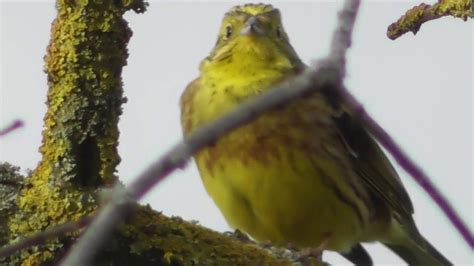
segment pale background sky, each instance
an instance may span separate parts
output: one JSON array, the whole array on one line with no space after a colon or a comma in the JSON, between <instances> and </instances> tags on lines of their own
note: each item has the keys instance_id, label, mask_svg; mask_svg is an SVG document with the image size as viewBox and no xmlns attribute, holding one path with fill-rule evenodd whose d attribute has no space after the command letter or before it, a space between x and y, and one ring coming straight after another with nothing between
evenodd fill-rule
<instances>
[{"instance_id":1,"label":"pale background sky","mask_svg":"<svg viewBox=\"0 0 474 266\"><path fill-rule=\"evenodd\" d=\"M387 26L419 1L363 1L356 26L353 44L348 61L348 87L365 105L368 110L427 172L473 229L473 190L472 151L473 115L472 111L473 69L473 23L451 18L445 18L425 24L417 35L408 34L395 41L389 40L385 34ZM148 165L181 139L178 103L180 95L187 83L198 75L198 63L212 49L223 14L232 6L243 1L188 1L152 1L146 14L138 15L131 12L126 16L134 33L129 45L130 57L123 73L125 95L128 99L120 123L121 136L119 149L122 161L118 169L122 180L127 184ZM39 149L47 88L45 75L42 70L45 51L49 38L50 24L55 15L54 3L50 1L32 1L1 1L1 45L0 128L18 118L25 121L25 127L0 140L0 161L7 161L24 169L34 168L40 158ZM150 193L143 201L165 213L199 221L202 225L221 231L230 229L204 190L194 164L190 163L186 169L177 171ZM322 57L327 51L341 1L268 1L281 10L285 27L295 48L305 62ZM421 232L436 247L457 265L468 265L474 262L472 253L426 194L402 171L398 169L415 205L415 219ZM379 244L367 244L369 250L377 265L402 264L398 258ZM336 264L348 264L339 255L327 252L324 256L326 261Z\"/></svg>"}]
</instances>

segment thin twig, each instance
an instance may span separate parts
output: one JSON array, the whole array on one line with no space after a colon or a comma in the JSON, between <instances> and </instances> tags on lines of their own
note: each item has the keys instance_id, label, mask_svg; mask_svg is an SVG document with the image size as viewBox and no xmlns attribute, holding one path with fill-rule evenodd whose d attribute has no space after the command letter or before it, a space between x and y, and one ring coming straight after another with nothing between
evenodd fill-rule
<instances>
[{"instance_id":1,"label":"thin twig","mask_svg":"<svg viewBox=\"0 0 474 266\"><path fill-rule=\"evenodd\" d=\"M93 216L86 216L77 221L72 221L46 229L45 231L36 233L32 235L23 238L7 246L2 247L0 250L0 258L9 256L20 250L28 248L35 245L39 245L45 242L49 239L56 237L62 236L67 233L78 230L88 224L93 220Z\"/></svg>"},{"instance_id":2,"label":"thin twig","mask_svg":"<svg viewBox=\"0 0 474 266\"><path fill-rule=\"evenodd\" d=\"M115 227L130 211L128 201L121 196L129 195L131 199L137 200L150 190L153 186L160 182L175 169L184 166L194 153L216 141L220 137L234 129L256 118L264 112L303 96L320 90L323 84L339 84L341 80L331 80L332 74L326 75L327 69L323 66L317 69L308 69L303 73L292 80L279 85L267 93L245 103L223 117L208 125L201 128L182 142L177 145L144 172L130 185L126 191L117 190L110 203L100 210L96 218L81 237L71 249L63 262L64 265L87 265L93 255L103 244L110 233ZM348 46L353 25L346 25L354 23L359 0L347 0L341 13L353 14L354 18L341 20L334 34L349 34L349 36L334 37L332 42L346 41L343 45L332 43L331 47L338 46L337 59L329 58L326 62L345 62L339 58L345 56ZM345 9L355 8L354 12Z\"/></svg>"},{"instance_id":3,"label":"thin twig","mask_svg":"<svg viewBox=\"0 0 474 266\"><path fill-rule=\"evenodd\" d=\"M15 120L12 124L5 128L0 130L0 137L6 135L11 132L23 126L24 125L22 120Z\"/></svg>"},{"instance_id":4,"label":"thin twig","mask_svg":"<svg viewBox=\"0 0 474 266\"><path fill-rule=\"evenodd\" d=\"M359 8L360 4L360 0L356 0L354 1L345 1L342 10L338 14L338 25L332 39L330 52L329 59L333 60L336 65L339 69L342 78L345 74L345 66L347 55L348 48L350 48L352 40L352 34L355 22Z\"/></svg>"}]
</instances>

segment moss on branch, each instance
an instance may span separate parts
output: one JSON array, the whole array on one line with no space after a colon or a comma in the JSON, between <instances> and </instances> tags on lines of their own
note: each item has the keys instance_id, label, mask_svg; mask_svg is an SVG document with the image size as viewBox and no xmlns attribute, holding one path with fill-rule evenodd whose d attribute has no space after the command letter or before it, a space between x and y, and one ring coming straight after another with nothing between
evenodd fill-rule
<instances>
[{"instance_id":1,"label":"moss on branch","mask_svg":"<svg viewBox=\"0 0 474 266\"><path fill-rule=\"evenodd\" d=\"M221 234L196 224L185 221L178 217L170 218L163 215L146 206L139 206L134 215L129 218L126 224L121 225L112 238L122 245L111 250L111 255L121 254L120 250L125 251L126 257L122 260L118 260L111 256L111 260L105 259L109 256L96 256L97 265L112 261L121 265L292 265L292 258L273 253L250 242L243 242L233 236Z\"/></svg>"}]
</instances>

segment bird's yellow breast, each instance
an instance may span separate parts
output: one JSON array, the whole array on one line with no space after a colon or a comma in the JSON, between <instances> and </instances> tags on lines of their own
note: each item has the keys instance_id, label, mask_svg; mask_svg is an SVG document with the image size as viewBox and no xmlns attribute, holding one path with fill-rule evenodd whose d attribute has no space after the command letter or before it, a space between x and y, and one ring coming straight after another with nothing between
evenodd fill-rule
<instances>
[{"instance_id":1,"label":"bird's yellow breast","mask_svg":"<svg viewBox=\"0 0 474 266\"><path fill-rule=\"evenodd\" d=\"M196 161L206 189L225 216L231 226L245 231L258 240L270 240L277 244L292 243L303 246L316 246L327 237L333 237L331 244L328 248L343 249L350 247L362 232L361 228L366 218L366 211L354 194L341 177L350 173L348 166L333 159L332 148L328 143L334 142L329 133L317 133L318 123L325 123L309 117L295 115L302 110L295 105L283 110L268 113L224 137L215 144L197 154ZM340 197L347 202L355 201L354 207L343 203Z\"/></svg>"},{"instance_id":2,"label":"bird's yellow breast","mask_svg":"<svg viewBox=\"0 0 474 266\"><path fill-rule=\"evenodd\" d=\"M269 240L278 244L292 243L302 246L317 246L326 238L330 237L328 249L345 250L359 241L367 218L367 210L346 180L352 178L349 164L338 153L344 147L337 147L339 141L330 120L330 109L320 97L316 96L309 99L299 100L279 109L268 112L246 125L221 138L214 145L203 150L194 156L206 189L232 227L240 229L258 240ZM185 134L189 134L197 128L216 119L246 100L268 90L272 85L292 77L303 66L289 60L264 39L257 40L244 36L238 42L217 52L212 59L201 64L201 76L190 85L182 98L182 121Z\"/></svg>"},{"instance_id":3,"label":"bird's yellow breast","mask_svg":"<svg viewBox=\"0 0 474 266\"><path fill-rule=\"evenodd\" d=\"M361 233L361 226L367 214L361 202L356 201L354 193L340 177L350 172L343 161L339 162L332 157L334 150L332 146L337 134L326 130L325 105L320 98L316 97L311 100L299 101L281 109L269 112L222 138L212 146L198 153L195 157L205 187L231 226L242 230L258 240L270 240L275 243L284 244L290 242L303 246L316 246L328 236L333 236L329 248L340 250L346 249L355 243ZM194 94L190 117L194 128L211 121L233 108L245 99L259 93L287 76L293 76L291 72L274 72L268 70L257 72L251 79L238 77L219 81L210 76L201 78L199 88ZM354 201L353 207L341 202L341 194L345 202Z\"/></svg>"}]
</instances>

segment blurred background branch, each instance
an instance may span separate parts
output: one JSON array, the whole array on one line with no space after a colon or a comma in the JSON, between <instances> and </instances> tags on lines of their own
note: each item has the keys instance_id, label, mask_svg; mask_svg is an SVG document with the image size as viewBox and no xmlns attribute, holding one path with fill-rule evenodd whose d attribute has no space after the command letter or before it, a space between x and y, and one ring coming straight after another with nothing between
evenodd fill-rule
<instances>
[{"instance_id":1,"label":"blurred background branch","mask_svg":"<svg viewBox=\"0 0 474 266\"><path fill-rule=\"evenodd\" d=\"M8 134L9 133L23 126L23 122L20 120L16 120L13 122L8 126L2 129L0 129L0 137L1 137Z\"/></svg>"}]
</instances>

